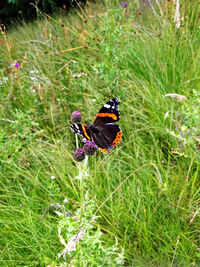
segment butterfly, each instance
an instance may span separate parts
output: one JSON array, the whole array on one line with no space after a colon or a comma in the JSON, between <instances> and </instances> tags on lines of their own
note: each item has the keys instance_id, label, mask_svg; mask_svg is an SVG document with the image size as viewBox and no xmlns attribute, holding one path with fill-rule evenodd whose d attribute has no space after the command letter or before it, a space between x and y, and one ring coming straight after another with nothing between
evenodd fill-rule
<instances>
[{"instance_id":1,"label":"butterfly","mask_svg":"<svg viewBox=\"0 0 200 267\"><path fill-rule=\"evenodd\" d=\"M120 116L118 108L120 101L116 98L112 98L101 108L94 120L92 124L88 123L84 124L73 124L69 127L75 134L79 134L83 138L85 138L90 141L93 141L96 145L100 151L106 154L110 152L111 149L116 147L121 140L122 136L122 130L121 130L119 125L114 123L120 120Z\"/></svg>"}]
</instances>

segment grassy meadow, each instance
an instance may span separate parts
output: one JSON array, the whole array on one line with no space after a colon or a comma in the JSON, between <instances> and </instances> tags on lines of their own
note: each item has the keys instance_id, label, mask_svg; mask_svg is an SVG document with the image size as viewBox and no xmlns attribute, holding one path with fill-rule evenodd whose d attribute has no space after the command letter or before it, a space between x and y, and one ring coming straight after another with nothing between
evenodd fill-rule
<instances>
[{"instance_id":1,"label":"grassy meadow","mask_svg":"<svg viewBox=\"0 0 200 267\"><path fill-rule=\"evenodd\" d=\"M38 19L29 23L15 23L9 30L2 25L0 36L0 145L1 153L0 178L0 266L196 266L200 266L200 84L200 6L198 1L181 0L181 5L177 7L177 1L128 1L128 6L124 6L116 1L89 3L66 14L62 12L51 16L38 12ZM75 162L73 156L77 143L75 136L70 130L71 114L74 110L81 110L83 122L92 122L98 111L112 97L119 97L120 120L119 124L123 132L123 138L119 145L106 156L99 151L81 163ZM66 246L74 239L75 249L68 251ZM81 140L78 138L79 147L83 146Z\"/></svg>"}]
</instances>

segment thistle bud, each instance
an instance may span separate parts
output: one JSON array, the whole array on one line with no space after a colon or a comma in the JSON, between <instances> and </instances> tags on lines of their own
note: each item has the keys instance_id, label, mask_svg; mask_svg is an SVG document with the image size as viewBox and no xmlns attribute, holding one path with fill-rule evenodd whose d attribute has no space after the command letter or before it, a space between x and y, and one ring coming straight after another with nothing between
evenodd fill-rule
<instances>
[{"instance_id":1,"label":"thistle bud","mask_svg":"<svg viewBox=\"0 0 200 267\"><path fill-rule=\"evenodd\" d=\"M82 118L81 116L81 112L77 110L76 110L72 113L71 118L71 120L76 123L80 123Z\"/></svg>"},{"instance_id":2,"label":"thistle bud","mask_svg":"<svg viewBox=\"0 0 200 267\"><path fill-rule=\"evenodd\" d=\"M83 150L79 148L74 152L74 160L78 162L80 162L84 160L85 156L85 154Z\"/></svg>"},{"instance_id":3,"label":"thistle bud","mask_svg":"<svg viewBox=\"0 0 200 267\"><path fill-rule=\"evenodd\" d=\"M97 148L96 143L95 145L94 141L91 141L91 142L87 140L86 141L83 147L83 152L84 150L85 154L89 156L89 155L93 155L95 152Z\"/></svg>"}]
</instances>

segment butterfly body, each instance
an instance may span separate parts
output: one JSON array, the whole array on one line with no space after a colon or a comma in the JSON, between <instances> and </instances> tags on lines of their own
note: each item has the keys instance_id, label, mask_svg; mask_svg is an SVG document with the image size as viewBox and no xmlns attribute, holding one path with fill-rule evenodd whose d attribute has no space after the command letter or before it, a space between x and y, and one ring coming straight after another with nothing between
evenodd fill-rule
<instances>
[{"instance_id":1,"label":"butterfly body","mask_svg":"<svg viewBox=\"0 0 200 267\"><path fill-rule=\"evenodd\" d=\"M112 98L114 99L109 100L100 110L93 122L92 124L88 123L84 124L86 125L80 124L72 124L70 127L73 132L82 136L82 137L94 142L100 151L104 153L109 153L111 149L117 146L117 145L120 141L122 137L122 132L119 125L114 123L115 122L119 121L120 117L118 109L119 101L117 98Z\"/></svg>"}]
</instances>

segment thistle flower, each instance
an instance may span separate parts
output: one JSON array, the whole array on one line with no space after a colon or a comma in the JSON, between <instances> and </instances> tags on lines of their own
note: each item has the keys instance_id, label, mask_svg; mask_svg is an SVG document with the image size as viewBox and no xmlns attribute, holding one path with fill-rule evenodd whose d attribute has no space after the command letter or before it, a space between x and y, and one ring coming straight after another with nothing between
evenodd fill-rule
<instances>
[{"instance_id":1,"label":"thistle flower","mask_svg":"<svg viewBox=\"0 0 200 267\"><path fill-rule=\"evenodd\" d=\"M80 162L84 160L85 156L85 154L83 150L79 148L74 152L74 160L78 162Z\"/></svg>"},{"instance_id":2,"label":"thistle flower","mask_svg":"<svg viewBox=\"0 0 200 267\"><path fill-rule=\"evenodd\" d=\"M91 141L91 142L87 140L86 141L83 147L83 149L84 153L89 156L89 155L93 155L95 152L97 148L96 143L95 145L94 141Z\"/></svg>"},{"instance_id":3,"label":"thistle flower","mask_svg":"<svg viewBox=\"0 0 200 267\"><path fill-rule=\"evenodd\" d=\"M16 60L14 63L15 68L16 67L17 68L19 68L20 65L19 64Z\"/></svg>"},{"instance_id":4,"label":"thistle flower","mask_svg":"<svg viewBox=\"0 0 200 267\"><path fill-rule=\"evenodd\" d=\"M127 7L128 5L128 3L126 2L122 2L119 4L123 7Z\"/></svg>"},{"instance_id":5,"label":"thistle flower","mask_svg":"<svg viewBox=\"0 0 200 267\"><path fill-rule=\"evenodd\" d=\"M81 112L77 110L76 110L72 113L71 118L71 120L76 123L82 122L81 121L82 117L81 116Z\"/></svg>"}]
</instances>

